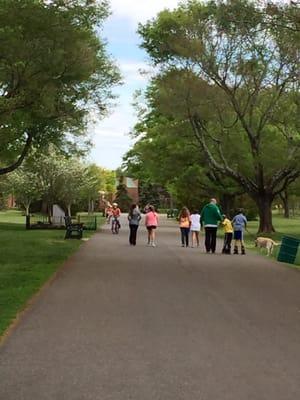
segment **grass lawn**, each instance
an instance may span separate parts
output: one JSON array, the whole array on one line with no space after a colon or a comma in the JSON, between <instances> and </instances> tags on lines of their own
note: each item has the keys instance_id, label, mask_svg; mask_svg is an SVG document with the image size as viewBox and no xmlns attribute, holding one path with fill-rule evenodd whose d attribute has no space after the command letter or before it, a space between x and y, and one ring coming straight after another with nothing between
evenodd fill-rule
<instances>
[{"instance_id":1,"label":"grass lawn","mask_svg":"<svg viewBox=\"0 0 300 400\"><path fill-rule=\"evenodd\" d=\"M300 217L298 217L287 219L280 215L273 215L273 224L275 228L276 232L270 235L263 235L269 237L280 243L283 236L289 236L294 237L300 239ZM256 249L254 245L254 240L257 235L258 225L258 221L252 221L248 223L248 231L251 233L245 232L245 240L247 248ZM276 246L273 252L273 257L277 257L280 246ZM296 259L296 264L300 266L300 246L298 252ZM265 255L264 250L261 250L261 253Z\"/></svg>"},{"instance_id":2,"label":"grass lawn","mask_svg":"<svg viewBox=\"0 0 300 400\"><path fill-rule=\"evenodd\" d=\"M53 274L63 262L76 250L77 250L82 242L78 240L64 240L65 230L25 230L25 217L18 211L8 211L6 212L0 212L0 252L1 256L0 261L0 337L19 311L24 307L27 302L38 290ZM92 232L84 231L84 238L90 237Z\"/></svg>"}]
</instances>

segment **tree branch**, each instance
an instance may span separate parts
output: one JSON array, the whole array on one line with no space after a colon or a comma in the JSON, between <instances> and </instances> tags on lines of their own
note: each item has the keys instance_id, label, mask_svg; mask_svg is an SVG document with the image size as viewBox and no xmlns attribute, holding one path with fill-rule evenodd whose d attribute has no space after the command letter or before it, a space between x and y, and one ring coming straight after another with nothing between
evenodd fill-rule
<instances>
[{"instance_id":1,"label":"tree branch","mask_svg":"<svg viewBox=\"0 0 300 400\"><path fill-rule=\"evenodd\" d=\"M28 133L27 134L27 139L21 154L16 162L7 167L0 168L0 176L8 173L13 171L19 167L22 163L24 159L28 153L30 149L32 142L33 139L32 134Z\"/></svg>"}]
</instances>

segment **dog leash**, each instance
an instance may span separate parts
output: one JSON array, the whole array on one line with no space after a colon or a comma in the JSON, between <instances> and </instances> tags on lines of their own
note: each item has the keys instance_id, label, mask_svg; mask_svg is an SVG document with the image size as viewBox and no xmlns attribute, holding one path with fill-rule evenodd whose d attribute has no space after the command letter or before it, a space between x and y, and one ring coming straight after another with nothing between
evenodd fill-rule
<instances>
[{"instance_id":1,"label":"dog leash","mask_svg":"<svg viewBox=\"0 0 300 400\"><path fill-rule=\"evenodd\" d=\"M245 228L246 232L254 239L258 238L256 237L258 236L253 235L247 228Z\"/></svg>"}]
</instances>

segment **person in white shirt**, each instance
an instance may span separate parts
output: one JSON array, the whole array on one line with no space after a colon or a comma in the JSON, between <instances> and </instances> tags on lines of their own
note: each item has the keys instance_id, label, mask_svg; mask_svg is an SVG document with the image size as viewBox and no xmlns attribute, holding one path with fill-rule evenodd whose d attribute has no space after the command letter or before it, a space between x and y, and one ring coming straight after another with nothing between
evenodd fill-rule
<instances>
[{"instance_id":1,"label":"person in white shirt","mask_svg":"<svg viewBox=\"0 0 300 400\"><path fill-rule=\"evenodd\" d=\"M200 214L196 210L190 215L190 219L191 223L190 229L192 233L192 246L193 248L195 243L196 243L198 248L199 246L199 234L201 226L200 223Z\"/></svg>"}]
</instances>

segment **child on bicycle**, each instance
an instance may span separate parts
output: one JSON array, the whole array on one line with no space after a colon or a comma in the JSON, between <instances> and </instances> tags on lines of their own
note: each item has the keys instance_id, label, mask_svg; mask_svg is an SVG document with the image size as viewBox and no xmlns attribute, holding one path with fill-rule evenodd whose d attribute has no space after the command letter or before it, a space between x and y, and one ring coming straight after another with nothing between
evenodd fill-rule
<instances>
[{"instance_id":1,"label":"child on bicycle","mask_svg":"<svg viewBox=\"0 0 300 400\"><path fill-rule=\"evenodd\" d=\"M112 210L111 208L112 224L112 229L115 222L116 220L118 227L119 230L121 226L119 220L121 213L121 212L120 208L119 208L117 203L113 203Z\"/></svg>"}]
</instances>

